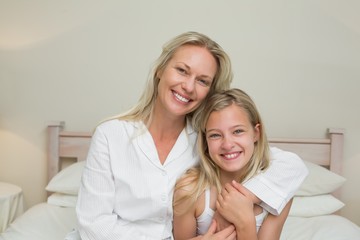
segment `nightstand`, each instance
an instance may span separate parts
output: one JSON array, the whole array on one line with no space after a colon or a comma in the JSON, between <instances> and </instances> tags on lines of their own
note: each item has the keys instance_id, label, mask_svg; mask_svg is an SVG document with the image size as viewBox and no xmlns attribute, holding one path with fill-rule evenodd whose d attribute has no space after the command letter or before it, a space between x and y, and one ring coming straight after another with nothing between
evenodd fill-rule
<instances>
[{"instance_id":1,"label":"nightstand","mask_svg":"<svg viewBox=\"0 0 360 240\"><path fill-rule=\"evenodd\" d=\"M17 217L23 213L23 196L22 189L19 187L10 183L0 182L0 232L3 232L12 221Z\"/></svg>"}]
</instances>

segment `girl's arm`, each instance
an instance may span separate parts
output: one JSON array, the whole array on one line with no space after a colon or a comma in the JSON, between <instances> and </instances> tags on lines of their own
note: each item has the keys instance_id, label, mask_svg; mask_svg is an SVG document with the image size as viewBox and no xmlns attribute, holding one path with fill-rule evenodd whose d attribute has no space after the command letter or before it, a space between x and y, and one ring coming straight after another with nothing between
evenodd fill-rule
<instances>
[{"instance_id":1,"label":"girl's arm","mask_svg":"<svg viewBox=\"0 0 360 240\"><path fill-rule=\"evenodd\" d=\"M227 220L235 225L238 239L248 239L271 240L276 240L280 239L282 229L290 210L292 202L292 198L285 206L280 215L277 216L269 213L260 228L258 233L256 233L256 225L252 202L257 202L256 196L249 192L240 184L233 181L231 185L227 184L223 190L222 194L219 194L217 206L219 211Z\"/></svg>"},{"instance_id":2,"label":"girl's arm","mask_svg":"<svg viewBox=\"0 0 360 240\"><path fill-rule=\"evenodd\" d=\"M196 229L197 225L195 213L196 208L195 207L195 203L188 198L180 201L180 200L188 195L188 189L180 188L181 189L175 188L174 196L173 203L174 201L173 210L174 215L173 218L173 235L176 240L186 239L190 239L196 236ZM187 185L186 188L191 188L191 185ZM185 181L181 178L180 183L182 186L181 181Z\"/></svg>"},{"instance_id":3,"label":"girl's arm","mask_svg":"<svg viewBox=\"0 0 360 240\"><path fill-rule=\"evenodd\" d=\"M199 199L204 200L199 197L195 202L190 200L189 198L179 201L182 198L188 195L190 190L193 185L192 184L184 185L181 182L185 179L180 179L180 185L187 187L179 188L175 188L173 203L174 201L173 210L174 214L173 219L173 235L175 240L232 240L236 240L236 234L235 229L233 225L231 225L219 232L216 232L216 221L213 220L206 234L201 236L197 236L197 225L196 214L197 208L200 204Z\"/></svg>"},{"instance_id":4,"label":"girl's arm","mask_svg":"<svg viewBox=\"0 0 360 240\"><path fill-rule=\"evenodd\" d=\"M216 206L218 211L226 220L234 225L236 230L237 239L241 239L252 240L258 239L256 229L256 222L254 212L254 207L253 202L256 202L256 196L252 194L248 191L241 185L234 182L231 184L225 184L225 185L221 193L218 197Z\"/></svg>"},{"instance_id":5,"label":"girl's arm","mask_svg":"<svg viewBox=\"0 0 360 240\"><path fill-rule=\"evenodd\" d=\"M276 216L272 214L268 214L262 225L259 230L258 235L258 239L263 240L261 239L272 240L279 240L281 235L282 229L290 210L292 203L292 198L286 205L282 211L280 215Z\"/></svg>"}]
</instances>

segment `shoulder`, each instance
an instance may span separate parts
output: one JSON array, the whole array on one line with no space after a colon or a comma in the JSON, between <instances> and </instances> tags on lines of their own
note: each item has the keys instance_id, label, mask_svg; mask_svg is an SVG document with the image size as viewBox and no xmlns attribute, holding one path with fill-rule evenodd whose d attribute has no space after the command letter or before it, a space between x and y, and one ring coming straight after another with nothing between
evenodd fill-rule
<instances>
[{"instance_id":1,"label":"shoulder","mask_svg":"<svg viewBox=\"0 0 360 240\"><path fill-rule=\"evenodd\" d=\"M191 192L195 190L197 181L198 181L198 169L196 168L191 168L185 172L184 175L181 176L176 183L175 188L175 192L179 197L183 197L187 195Z\"/></svg>"},{"instance_id":2,"label":"shoulder","mask_svg":"<svg viewBox=\"0 0 360 240\"><path fill-rule=\"evenodd\" d=\"M112 119L103 122L98 125L95 130L95 133L101 133L107 135L117 134L118 135L125 132L130 133L134 133L137 129L141 129L144 123L140 122L127 121L116 119Z\"/></svg>"},{"instance_id":3,"label":"shoulder","mask_svg":"<svg viewBox=\"0 0 360 240\"><path fill-rule=\"evenodd\" d=\"M196 168L192 168L183 175L177 182L175 187L173 204L174 210L174 216L180 216L186 214L190 214L197 217L204 211L205 202L204 197L205 189L202 189L202 186L199 186L199 178L197 174Z\"/></svg>"},{"instance_id":4,"label":"shoulder","mask_svg":"<svg viewBox=\"0 0 360 240\"><path fill-rule=\"evenodd\" d=\"M300 165L304 164L302 159L296 154L292 152L287 151L274 147L270 147L270 155L271 161L279 162L283 162L291 164L300 164Z\"/></svg>"},{"instance_id":5,"label":"shoulder","mask_svg":"<svg viewBox=\"0 0 360 240\"><path fill-rule=\"evenodd\" d=\"M281 159L285 158L289 158L289 157L293 159L300 159L300 157L296 154L292 152L286 151L276 147L270 147L270 151L271 157L272 159L277 158L281 158Z\"/></svg>"},{"instance_id":6,"label":"shoulder","mask_svg":"<svg viewBox=\"0 0 360 240\"><path fill-rule=\"evenodd\" d=\"M284 171L297 172L305 176L309 173L304 162L298 155L292 152L286 151L283 150L275 147L271 147L270 150L271 158L271 162L270 166L274 169L274 167L281 169Z\"/></svg>"},{"instance_id":7,"label":"shoulder","mask_svg":"<svg viewBox=\"0 0 360 240\"><path fill-rule=\"evenodd\" d=\"M197 198L196 196L199 192L199 188L198 184L199 180L199 169L196 167L194 167L189 169L177 180L174 191L174 201L175 203L182 202L187 202L188 204L192 202Z\"/></svg>"},{"instance_id":8,"label":"shoulder","mask_svg":"<svg viewBox=\"0 0 360 240\"><path fill-rule=\"evenodd\" d=\"M136 127L137 122L133 122L120 120L116 119L111 119L113 120L108 120L101 123L97 126L93 134L92 138L92 142L102 144L108 145L112 142L114 143L123 142L129 140L134 134L136 132L137 126Z\"/></svg>"},{"instance_id":9,"label":"shoulder","mask_svg":"<svg viewBox=\"0 0 360 240\"><path fill-rule=\"evenodd\" d=\"M98 129L103 131L115 129L121 128L125 128L134 127L136 126L136 122L133 122L116 119L113 119L102 122L96 127L97 131Z\"/></svg>"}]
</instances>

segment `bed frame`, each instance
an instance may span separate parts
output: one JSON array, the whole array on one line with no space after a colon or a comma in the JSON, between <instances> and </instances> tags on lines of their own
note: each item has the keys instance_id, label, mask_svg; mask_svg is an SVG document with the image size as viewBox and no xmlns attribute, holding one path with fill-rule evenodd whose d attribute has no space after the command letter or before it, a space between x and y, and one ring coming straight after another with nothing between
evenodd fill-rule
<instances>
[{"instance_id":1,"label":"bed frame","mask_svg":"<svg viewBox=\"0 0 360 240\"><path fill-rule=\"evenodd\" d=\"M270 145L278 148L296 153L304 160L318 164L327 168L331 171L340 175L342 174L343 151L344 135L344 129L338 128L329 128L327 131L327 137L322 139L302 139L280 138L269 138ZM78 162L86 159L87 154L91 139L92 134L88 132L78 132L64 131L65 122L61 121L49 123L47 128L48 140L47 152L48 164L48 181L61 170L61 163L62 159L67 159L71 158ZM340 188L333 194L340 199Z\"/></svg>"}]
</instances>

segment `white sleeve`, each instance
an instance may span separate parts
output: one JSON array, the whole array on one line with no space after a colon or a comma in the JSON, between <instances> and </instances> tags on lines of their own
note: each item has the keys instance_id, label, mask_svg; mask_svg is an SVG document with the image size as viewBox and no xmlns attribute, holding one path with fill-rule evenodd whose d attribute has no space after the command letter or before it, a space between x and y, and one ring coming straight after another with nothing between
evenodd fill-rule
<instances>
[{"instance_id":1,"label":"white sleeve","mask_svg":"<svg viewBox=\"0 0 360 240\"><path fill-rule=\"evenodd\" d=\"M261 206L273 215L279 215L287 203L294 195L308 174L308 170L301 158L297 155L291 152L284 151L275 147L271 147L271 159L269 168L265 171L248 180L244 185L248 189L252 192L259 198L262 200Z\"/></svg>"},{"instance_id":2,"label":"white sleeve","mask_svg":"<svg viewBox=\"0 0 360 240\"><path fill-rule=\"evenodd\" d=\"M82 240L91 240L104 239L111 240L136 238L139 234L133 226L128 226L113 212L115 204L115 186L110 165L109 151L106 137L98 128L94 133L82 177L76 210L78 221L78 230Z\"/></svg>"}]
</instances>

